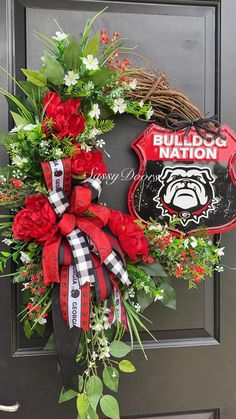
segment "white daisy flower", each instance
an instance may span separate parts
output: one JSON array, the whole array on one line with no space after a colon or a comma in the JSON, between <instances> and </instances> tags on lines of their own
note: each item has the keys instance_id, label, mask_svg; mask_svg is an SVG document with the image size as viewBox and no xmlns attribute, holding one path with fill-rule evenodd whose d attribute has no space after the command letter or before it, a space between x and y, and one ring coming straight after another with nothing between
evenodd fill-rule
<instances>
[{"instance_id":1,"label":"white daisy flower","mask_svg":"<svg viewBox=\"0 0 236 419\"><path fill-rule=\"evenodd\" d=\"M12 164L21 168L24 164L28 162L28 159L24 157L16 156L15 155L12 159Z\"/></svg>"},{"instance_id":2,"label":"white daisy flower","mask_svg":"<svg viewBox=\"0 0 236 419\"><path fill-rule=\"evenodd\" d=\"M133 78L135 79L131 79L128 84L130 89L136 89L137 85L137 79Z\"/></svg>"},{"instance_id":3,"label":"white daisy flower","mask_svg":"<svg viewBox=\"0 0 236 419\"><path fill-rule=\"evenodd\" d=\"M150 225L148 229L150 231L156 230L157 231L162 231L162 227L163 228L161 224L157 224L159 225Z\"/></svg>"},{"instance_id":4,"label":"white daisy flower","mask_svg":"<svg viewBox=\"0 0 236 419\"><path fill-rule=\"evenodd\" d=\"M139 303L135 303L137 304L134 304L135 311L138 313L141 311L141 307Z\"/></svg>"},{"instance_id":5,"label":"white daisy flower","mask_svg":"<svg viewBox=\"0 0 236 419\"><path fill-rule=\"evenodd\" d=\"M13 242L13 240L6 238L5 237L2 241L2 243L7 244L5 245L10 246Z\"/></svg>"},{"instance_id":6,"label":"white daisy flower","mask_svg":"<svg viewBox=\"0 0 236 419\"><path fill-rule=\"evenodd\" d=\"M29 286L30 282L24 282L23 284L22 282L22 287L21 291L24 292Z\"/></svg>"},{"instance_id":7,"label":"white daisy flower","mask_svg":"<svg viewBox=\"0 0 236 419\"><path fill-rule=\"evenodd\" d=\"M88 145L84 143L85 144L81 144L81 146L80 146L82 150L85 150L86 152L90 152L92 148L92 146Z\"/></svg>"},{"instance_id":8,"label":"white daisy flower","mask_svg":"<svg viewBox=\"0 0 236 419\"><path fill-rule=\"evenodd\" d=\"M41 317L36 321L40 324L43 325L47 323L47 319L42 317Z\"/></svg>"},{"instance_id":9,"label":"white daisy flower","mask_svg":"<svg viewBox=\"0 0 236 419\"><path fill-rule=\"evenodd\" d=\"M102 139L100 139L96 141L96 146L99 148L103 148L105 145L105 141Z\"/></svg>"},{"instance_id":10,"label":"white daisy flower","mask_svg":"<svg viewBox=\"0 0 236 419\"><path fill-rule=\"evenodd\" d=\"M54 157L59 158L63 155L63 151L62 150L58 148L59 149L55 149L53 152Z\"/></svg>"},{"instance_id":11,"label":"white daisy flower","mask_svg":"<svg viewBox=\"0 0 236 419\"><path fill-rule=\"evenodd\" d=\"M69 71L68 74L66 74L64 78L65 84L65 85L69 87L69 86L73 86L76 85L79 78L79 74L78 73L74 73L74 71Z\"/></svg>"},{"instance_id":12,"label":"white daisy flower","mask_svg":"<svg viewBox=\"0 0 236 419\"><path fill-rule=\"evenodd\" d=\"M151 119L152 115L153 117L154 111L153 112L152 107L150 107L148 111L146 113L146 118L147 120Z\"/></svg>"},{"instance_id":13,"label":"white daisy flower","mask_svg":"<svg viewBox=\"0 0 236 419\"><path fill-rule=\"evenodd\" d=\"M93 105L91 111L90 110L89 114L91 117L92 118L100 119L99 118L101 112L98 104L96 103L94 104Z\"/></svg>"},{"instance_id":14,"label":"white daisy flower","mask_svg":"<svg viewBox=\"0 0 236 419\"><path fill-rule=\"evenodd\" d=\"M87 56L87 57L82 58L82 61L86 68L86 69L91 70L95 70L99 69L98 63L98 59L96 57L92 57L94 56L90 54L88 55Z\"/></svg>"},{"instance_id":15,"label":"white daisy flower","mask_svg":"<svg viewBox=\"0 0 236 419\"><path fill-rule=\"evenodd\" d=\"M184 240L184 247L186 250L189 246L189 239L188 238Z\"/></svg>"},{"instance_id":16,"label":"white daisy flower","mask_svg":"<svg viewBox=\"0 0 236 419\"><path fill-rule=\"evenodd\" d=\"M219 272L223 272L224 270L223 266L218 266L218 264L215 268L216 271Z\"/></svg>"},{"instance_id":17,"label":"white daisy flower","mask_svg":"<svg viewBox=\"0 0 236 419\"><path fill-rule=\"evenodd\" d=\"M64 34L66 33L60 31L56 31L56 35L51 37L53 38L52 39L56 40L58 42L62 42L66 39L68 38L68 34Z\"/></svg>"},{"instance_id":18,"label":"white daisy flower","mask_svg":"<svg viewBox=\"0 0 236 419\"><path fill-rule=\"evenodd\" d=\"M19 131L23 128L23 124L19 124L21 125L18 125L11 129L10 132L14 133Z\"/></svg>"},{"instance_id":19,"label":"white daisy flower","mask_svg":"<svg viewBox=\"0 0 236 419\"><path fill-rule=\"evenodd\" d=\"M32 262L32 260L29 255L29 254L22 251L19 253L21 254L20 258L23 263L28 264Z\"/></svg>"},{"instance_id":20,"label":"white daisy flower","mask_svg":"<svg viewBox=\"0 0 236 419\"><path fill-rule=\"evenodd\" d=\"M126 104L124 99L122 98L117 98L119 99L115 99L113 105L113 109L114 113L115 113L119 112L120 114L124 113L127 107L127 104Z\"/></svg>"},{"instance_id":21,"label":"white daisy flower","mask_svg":"<svg viewBox=\"0 0 236 419\"><path fill-rule=\"evenodd\" d=\"M226 247L221 247L223 248L219 248L215 249L215 252L217 256L223 256L224 254L224 248Z\"/></svg>"},{"instance_id":22,"label":"white daisy flower","mask_svg":"<svg viewBox=\"0 0 236 419\"><path fill-rule=\"evenodd\" d=\"M192 248L196 248L198 243L197 242L196 238L193 236L191 236L190 239L190 244Z\"/></svg>"},{"instance_id":23,"label":"white daisy flower","mask_svg":"<svg viewBox=\"0 0 236 419\"><path fill-rule=\"evenodd\" d=\"M101 130L100 130L96 128L92 128L89 134L89 138L93 138L100 134L101 134Z\"/></svg>"},{"instance_id":24,"label":"white daisy flower","mask_svg":"<svg viewBox=\"0 0 236 419\"><path fill-rule=\"evenodd\" d=\"M89 90L93 90L94 88L95 87L93 82L91 81L89 81L85 86L85 88Z\"/></svg>"}]
</instances>

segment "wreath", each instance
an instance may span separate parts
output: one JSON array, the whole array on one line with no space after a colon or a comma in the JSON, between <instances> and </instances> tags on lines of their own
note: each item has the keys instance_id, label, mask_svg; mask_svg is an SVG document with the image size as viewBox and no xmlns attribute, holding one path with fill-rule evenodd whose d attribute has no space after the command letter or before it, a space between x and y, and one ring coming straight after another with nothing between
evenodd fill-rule
<instances>
[{"instance_id":1,"label":"wreath","mask_svg":"<svg viewBox=\"0 0 236 419\"><path fill-rule=\"evenodd\" d=\"M169 308L175 308L175 292L171 285L171 277L187 281L189 288L195 287L215 270L221 271L220 260L223 250L218 243L213 245L203 228L194 235L177 235L173 233L179 218L173 217L168 225L152 219L146 223L98 202L102 186L98 176L108 172L102 156L106 153L105 142L100 136L114 128L112 115L127 113L144 120L162 123L169 112L176 111L192 120L202 116L199 110L180 92L169 87L167 77L154 71L150 73L144 68L134 68L127 57L129 50L124 45L124 39L116 32L110 36L104 28L99 34L92 35L92 25L101 12L87 22L80 40L63 32L60 27L52 39L41 33L35 34L48 48L49 52L44 54L40 70L21 69L26 80L14 80L20 95L14 95L1 88L1 92L7 99L15 125L9 133L1 135L1 140L8 152L11 163L0 170L0 205L10 209L10 214L1 216L0 229L3 243L11 248L1 252L0 267L2 272L10 259L14 261L15 270L11 275L12 283L20 283L23 291L22 309L19 314L27 339L36 334L43 336L49 318L52 314L54 331L46 346L47 350L56 347L63 376L63 388L60 395L59 403L75 398L79 418L96 418L98 406L106 417L119 419L119 406L114 394L118 389L120 373L134 373L135 367L127 356L132 350L135 339L146 356L139 330L144 330L155 339L149 330L143 311L157 300ZM122 341L125 331L129 335L130 343ZM81 366L78 376L77 365Z\"/></svg>"}]
</instances>

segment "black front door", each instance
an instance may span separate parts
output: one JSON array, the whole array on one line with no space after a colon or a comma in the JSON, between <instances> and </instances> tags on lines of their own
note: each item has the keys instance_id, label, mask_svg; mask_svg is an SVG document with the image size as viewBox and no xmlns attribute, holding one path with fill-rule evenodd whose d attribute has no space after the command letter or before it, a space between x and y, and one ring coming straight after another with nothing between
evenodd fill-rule
<instances>
[{"instance_id":1,"label":"black front door","mask_svg":"<svg viewBox=\"0 0 236 419\"><path fill-rule=\"evenodd\" d=\"M236 130L235 110L236 96L235 69L236 65L236 55L234 44L236 37L235 19L236 5L233 0L211 1L198 0L180 1L118 1L30 0L0 0L0 64L14 74L18 73L20 67L39 68L39 59L43 51L42 46L33 35L34 30L51 36L56 30L52 19L57 20L66 32L78 34L89 16L105 6L110 7L96 24L98 29L105 27L111 31L115 30L128 37L131 46L139 45L139 53L150 59L155 66L167 74L172 84L190 97L204 113L217 114ZM173 283L177 293L177 312L156 304L147 314L153 321L152 329L159 343L152 342L143 334L149 360L145 361L140 350L134 351L134 361L137 366L136 375L127 375L121 380L119 397L122 417L156 417L174 419L236 419L236 336L235 326L236 312L235 296L236 292L235 271L226 269L220 278L209 279L196 291L188 292L186 284L177 280ZM15 413L0 413L0 418L39 419L61 419L74 418L76 414L73 402L59 406L57 402L61 386L61 379L57 369L57 362L55 354L43 351L44 340L37 338L27 341L16 318L21 290L11 286L9 277L0 280L0 404L9 405L19 401L22 407ZM130 117L121 117L117 122L116 127L107 137L107 151L112 157L106 161L112 173L119 174L119 179L106 185L102 198L110 206L127 211L127 194L131 180L125 181L122 177L123 170L128 168L137 170L138 165L137 156L130 150L130 144L144 128L143 123ZM235 267L234 247L236 243L236 233L232 231L223 237L226 248L225 264ZM0 117L1 131L8 129L8 112L6 102L1 97L0 106ZM0 71L0 85L11 90L12 86L4 73ZM5 162L5 156L1 153L1 160Z\"/></svg>"}]
</instances>

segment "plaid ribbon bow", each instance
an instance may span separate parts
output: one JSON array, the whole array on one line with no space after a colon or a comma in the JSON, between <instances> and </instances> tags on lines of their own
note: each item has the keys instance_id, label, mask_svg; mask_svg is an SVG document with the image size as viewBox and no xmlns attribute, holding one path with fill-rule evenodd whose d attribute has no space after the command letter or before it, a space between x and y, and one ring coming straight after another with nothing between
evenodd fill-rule
<instances>
[{"instance_id":1,"label":"plaid ribbon bow","mask_svg":"<svg viewBox=\"0 0 236 419\"><path fill-rule=\"evenodd\" d=\"M48 200L60 220L58 224L61 233L68 240L73 256L79 280L81 286L88 282L93 283L95 282L94 268L91 256L91 251L100 257L100 262L104 264L122 283L128 286L130 283L127 272L124 268L121 258L117 252L113 250L109 240L106 235L99 227L105 226L108 220L110 210L103 206L91 203L92 195L95 199L100 196L101 188L101 180L88 178L85 182L85 186L75 186L72 192L70 204L62 189L49 192ZM92 245L88 244L92 241Z\"/></svg>"}]
</instances>

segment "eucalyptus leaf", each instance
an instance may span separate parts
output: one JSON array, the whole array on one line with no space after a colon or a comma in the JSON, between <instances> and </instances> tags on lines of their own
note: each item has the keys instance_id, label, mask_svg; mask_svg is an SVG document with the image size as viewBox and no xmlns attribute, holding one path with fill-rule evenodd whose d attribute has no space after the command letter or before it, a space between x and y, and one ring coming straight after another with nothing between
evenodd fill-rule
<instances>
[{"instance_id":1,"label":"eucalyptus leaf","mask_svg":"<svg viewBox=\"0 0 236 419\"><path fill-rule=\"evenodd\" d=\"M31 329L30 323L28 319L26 319L25 321L24 319L23 327L25 335L27 339L30 339L32 334Z\"/></svg>"},{"instance_id":2,"label":"eucalyptus leaf","mask_svg":"<svg viewBox=\"0 0 236 419\"><path fill-rule=\"evenodd\" d=\"M45 331L45 324L41 324L37 322L34 326L34 330L37 335L38 333L38 336L43 337L44 337Z\"/></svg>"},{"instance_id":3,"label":"eucalyptus leaf","mask_svg":"<svg viewBox=\"0 0 236 419\"><path fill-rule=\"evenodd\" d=\"M66 391L62 388L59 399L59 404L60 404L64 402L68 401L76 397L77 397L78 393L72 389L70 389Z\"/></svg>"},{"instance_id":4,"label":"eucalyptus leaf","mask_svg":"<svg viewBox=\"0 0 236 419\"><path fill-rule=\"evenodd\" d=\"M152 304L153 300L149 293L147 293L142 289L140 290L138 290L137 293L136 292L138 302L141 308L142 313L147 307L148 307Z\"/></svg>"},{"instance_id":5,"label":"eucalyptus leaf","mask_svg":"<svg viewBox=\"0 0 236 419\"><path fill-rule=\"evenodd\" d=\"M64 61L68 70L78 70L81 64L81 56L82 54L80 46L75 36L72 36L71 41L70 39L69 45L65 48L64 55Z\"/></svg>"},{"instance_id":6,"label":"eucalyptus leaf","mask_svg":"<svg viewBox=\"0 0 236 419\"><path fill-rule=\"evenodd\" d=\"M115 392L119 391L118 390L119 378L119 373L117 369L113 367L109 366L108 366L104 368L103 373L103 381L106 386L111 390Z\"/></svg>"},{"instance_id":7,"label":"eucalyptus leaf","mask_svg":"<svg viewBox=\"0 0 236 419\"><path fill-rule=\"evenodd\" d=\"M132 373L136 371L136 369L134 365L128 360L122 360L119 364L119 369L123 372L128 373Z\"/></svg>"},{"instance_id":8,"label":"eucalyptus leaf","mask_svg":"<svg viewBox=\"0 0 236 419\"><path fill-rule=\"evenodd\" d=\"M114 340L116 341L111 342L110 347L110 354L116 358L121 358L125 356L129 353L130 353L132 349L131 346L130 346L123 342L118 340Z\"/></svg>"},{"instance_id":9,"label":"eucalyptus leaf","mask_svg":"<svg viewBox=\"0 0 236 419\"><path fill-rule=\"evenodd\" d=\"M42 87L46 85L47 81L47 79L44 74L41 73L36 71L25 69L21 69L22 73L26 76L27 80L33 84L39 87Z\"/></svg>"},{"instance_id":10,"label":"eucalyptus leaf","mask_svg":"<svg viewBox=\"0 0 236 419\"><path fill-rule=\"evenodd\" d=\"M103 385L101 379L97 376L94 375L89 378L86 384L86 390L89 402L93 409L96 410L98 403L103 391Z\"/></svg>"},{"instance_id":11,"label":"eucalyptus leaf","mask_svg":"<svg viewBox=\"0 0 236 419\"><path fill-rule=\"evenodd\" d=\"M164 290L164 293L163 298L161 301L162 304L167 307L175 310L176 308L176 293L173 287L168 284L168 283L163 281L160 286L160 288Z\"/></svg>"},{"instance_id":12,"label":"eucalyptus leaf","mask_svg":"<svg viewBox=\"0 0 236 419\"><path fill-rule=\"evenodd\" d=\"M55 56L52 56L46 53L45 58L45 76L47 77L48 81L52 83L52 84L59 85L63 84L64 80L64 70L62 66L57 60Z\"/></svg>"},{"instance_id":13,"label":"eucalyptus leaf","mask_svg":"<svg viewBox=\"0 0 236 419\"><path fill-rule=\"evenodd\" d=\"M101 397L100 402L100 406L103 413L103 414L109 418L114 419L120 419L119 408L119 406L117 401L114 396L109 395L105 395Z\"/></svg>"},{"instance_id":14,"label":"eucalyptus leaf","mask_svg":"<svg viewBox=\"0 0 236 419\"><path fill-rule=\"evenodd\" d=\"M147 274L155 277L157 276L166 277L168 276L166 272L164 270L161 264L157 261L152 264L145 263L141 263L137 266L140 268Z\"/></svg>"},{"instance_id":15,"label":"eucalyptus leaf","mask_svg":"<svg viewBox=\"0 0 236 419\"><path fill-rule=\"evenodd\" d=\"M88 398L86 394L84 393L80 394L78 394L76 404L78 412L80 419L86 419L86 414L89 404Z\"/></svg>"}]
</instances>

